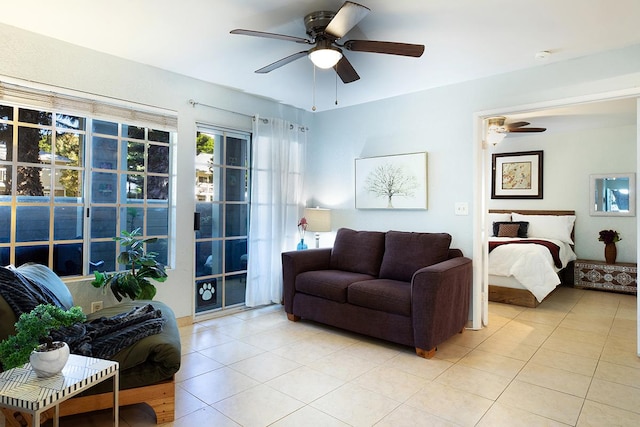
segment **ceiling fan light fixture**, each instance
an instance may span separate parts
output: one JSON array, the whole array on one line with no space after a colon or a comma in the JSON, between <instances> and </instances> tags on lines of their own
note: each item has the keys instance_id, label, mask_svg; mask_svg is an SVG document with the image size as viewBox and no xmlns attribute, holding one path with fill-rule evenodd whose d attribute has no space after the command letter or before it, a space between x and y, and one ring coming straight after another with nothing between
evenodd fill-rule
<instances>
[{"instance_id":1,"label":"ceiling fan light fixture","mask_svg":"<svg viewBox=\"0 0 640 427\"><path fill-rule=\"evenodd\" d=\"M490 129L487 133L486 141L492 145L496 145L501 142L506 137L506 133L500 131L496 129Z\"/></svg>"},{"instance_id":2,"label":"ceiling fan light fixture","mask_svg":"<svg viewBox=\"0 0 640 427\"><path fill-rule=\"evenodd\" d=\"M310 50L308 54L309 58L316 67L323 69L327 69L335 66L342 57L342 53L340 49L331 46L329 47L317 47Z\"/></svg>"},{"instance_id":3,"label":"ceiling fan light fixture","mask_svg":"<svg viewBox=\"0 0 640 427\"><path fill-rule=\"evenodd\" d=\"M495 145L501 142L506 136L506 130L504 126L505 117L500 116L496 117L491 117L487 119L487 128L486 141L491 144Z\"/></svg>"}]
</instances>

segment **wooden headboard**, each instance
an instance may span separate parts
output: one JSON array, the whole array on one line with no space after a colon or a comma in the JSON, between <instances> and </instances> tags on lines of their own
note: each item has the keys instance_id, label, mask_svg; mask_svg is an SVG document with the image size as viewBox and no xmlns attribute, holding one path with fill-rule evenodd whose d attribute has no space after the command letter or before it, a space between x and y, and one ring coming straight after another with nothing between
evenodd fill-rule
<instances>
[{"instance_id":1,"label":"wooden headboard","mask_svg":"<svg viewBox=\"0 0 640 427\"><path fill-rule=\"evenodd\" d=\"M491 213L510 213L515 212L524 215L554 215L558 216L567 215L575 215L575 210L530 210L508 209L489 209L488 212Z\"/></svg>"}]
</instances>

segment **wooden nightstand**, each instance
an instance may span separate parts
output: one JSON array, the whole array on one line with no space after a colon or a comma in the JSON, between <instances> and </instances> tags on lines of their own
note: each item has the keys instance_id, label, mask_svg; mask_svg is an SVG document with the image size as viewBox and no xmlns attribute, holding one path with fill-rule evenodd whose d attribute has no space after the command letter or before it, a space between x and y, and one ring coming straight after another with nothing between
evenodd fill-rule
<instances>
[{"instance_id":1,"label":"wooden nightstand","mask_svg":"<svg viewBox=\"0 0 640 427\"><path fill-rule=\"evenodd\" d=\"M588 260L579 259L575 261L574 270L574 287L579 288L592 289L633 294L637 294L637 263L624 263L608 264L602 261Z\"/></svg>"}]
</instances>

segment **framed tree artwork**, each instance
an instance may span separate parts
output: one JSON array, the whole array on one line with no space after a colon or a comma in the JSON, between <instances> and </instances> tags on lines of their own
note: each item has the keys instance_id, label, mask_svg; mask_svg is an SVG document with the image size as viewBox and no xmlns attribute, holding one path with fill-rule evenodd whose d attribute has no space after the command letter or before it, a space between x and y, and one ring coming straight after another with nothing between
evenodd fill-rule
<instances>
[{"instance_id":1,"label":"framed tree artwork","mask_svg":"<svg viewBox=\"0 0 640 427\"><path fill-rule=\"evenodd\" d=\"M539 151L534 151L507 153L496 153L492 155L492 190L491 199L543 199L543 151Z\"/></svg>"},{"instance_id":2,"label":"framed tree artwork","mask_svg":"<svg viewBox=\"0 0 640 427\"><path fill-rule=\"evenodd\" d=\"M357 209L427 209L427 152L414 153L355 159L355 204Z\"/></svg>"}]
</instances>

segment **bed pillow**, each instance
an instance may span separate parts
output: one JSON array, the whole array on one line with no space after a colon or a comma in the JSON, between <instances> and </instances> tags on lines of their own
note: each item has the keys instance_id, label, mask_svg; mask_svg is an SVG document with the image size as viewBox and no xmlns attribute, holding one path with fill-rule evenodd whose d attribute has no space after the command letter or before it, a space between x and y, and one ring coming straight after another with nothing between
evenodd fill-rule
<instances>
[{"instance_id":1,"label":"bed pillow","mask_svg":"<svg viewBox=\"0 0 640 427\"><path fill-rule=\"evenodd\" d=\"M493 222L493 236L500 237L511 237L528 238L528 231L529 223L525 221L511 222ZM515 229L515 233L507 231L510 229ZM502 235L500 234L500 230L505 226ZM505 235L507 234L514 234L512 235ZM518 227L513 227L515 225Z\"/></svg>"},{"instance_id":2,"label":"bed pillow","mask_svg":"<svg viewBox=\"0 0 640 427\"><path fill-rule=\"evenodd\" d=\"M512 213L512 218L516 221L525 221L529 222L528 237L555 239L574 245L571 235L576 217L575 215L524 215L516 213Z\"/></svg>"},{"instance_id":3,"label":"bed pillow","mask_svg":"<svg viewBox=\"0 0 640 427\"><path fill-rule=\"evenodd\" d=\"M493 224L495 222L510 222L512 221L511 214L509 213L489 213L488 216L489 224Z\"/></svg>"},{"instance_id":4,"label":"bed pillow","mask_svg":"<svg viewBox=\"0 0 640 427\"><path fill-rule=\"evenodd\" d=\"M491 230L493 230L493 224L497 222L511 222L511 213L488 213L487 216L487 223L486 221L488 232L491 232L491 236L496 236L496 232Z\"/></svg>"},{"instance_id":5,"label":"bed pillow","mask_svg":"<svg viewBox=\"0 0 640 427\"><path fill-rule=\"evenodd\" d=\"M509 224L505 223L502 223L504 224L500 224L498 230L497 237L518 237L518 233L520 226L520 224L514 223Z\"/></svg>"}]
</instances>

